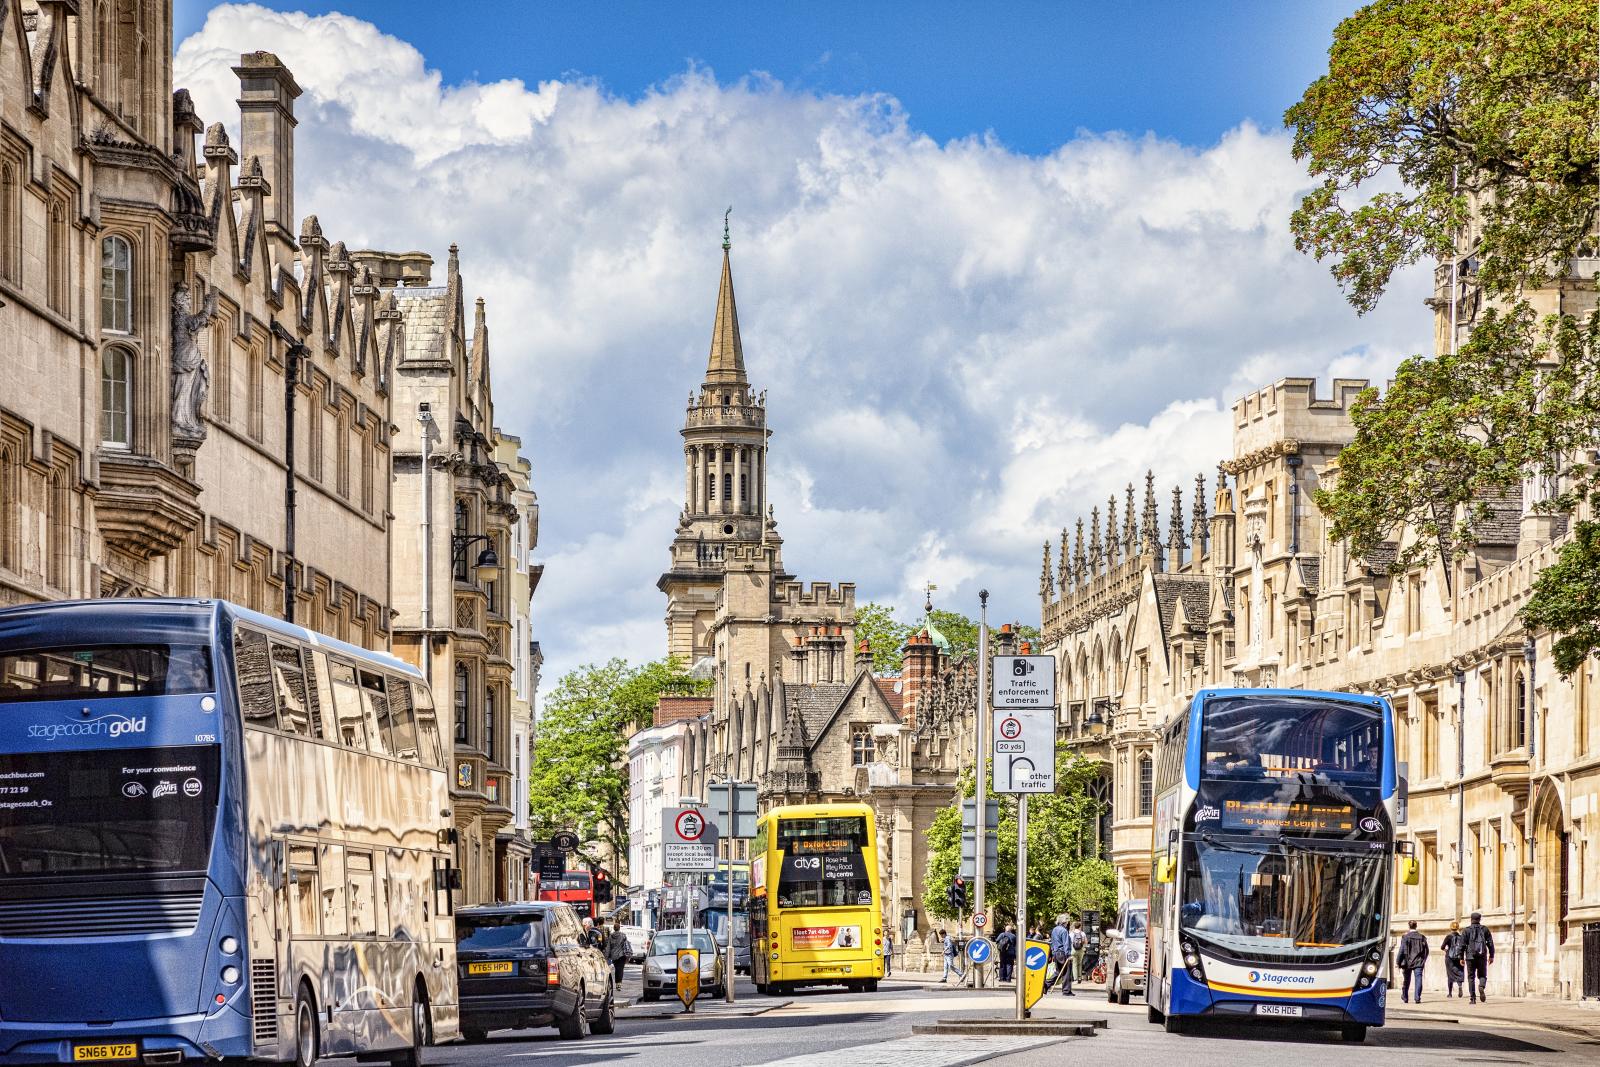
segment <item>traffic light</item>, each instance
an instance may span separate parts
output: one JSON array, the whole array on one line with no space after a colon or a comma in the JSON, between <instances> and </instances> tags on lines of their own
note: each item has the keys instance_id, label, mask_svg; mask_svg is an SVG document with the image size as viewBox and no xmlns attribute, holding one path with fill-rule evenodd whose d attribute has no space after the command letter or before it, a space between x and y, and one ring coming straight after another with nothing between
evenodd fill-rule
<instances>
[{"instance_id":1,"label":"traffic light","mask_svg":"<svg viewBox=\"0 0 1600 1067\"><path fill-rule=\"evenodd\" d=\"M610 903L613 899L613 891L609 873L605 868L595 868L593 874L593 881L594 899L597 904Z\"/></svg>"},{"instance_id":2,"label":"traffic light","mask_svg":"<svg viewBox=\"0 0 1600 1067\"><path fill-rule=\"evenodd\" d=\"M965 879L961 877L956 877L947 889L947 901L951 908L959 915L966 910L967 902L967 891Z\"/></svg>"}]
</instances>

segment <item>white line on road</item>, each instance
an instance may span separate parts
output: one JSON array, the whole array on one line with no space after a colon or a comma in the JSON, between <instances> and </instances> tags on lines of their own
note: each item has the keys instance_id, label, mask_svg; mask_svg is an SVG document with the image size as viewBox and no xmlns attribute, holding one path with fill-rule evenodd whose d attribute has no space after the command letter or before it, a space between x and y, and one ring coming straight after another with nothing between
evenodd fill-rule
<instances>
[{"instance_id":1,"label":"white line on road","mask_svg":"<svg viewBox=\"0 0 1600 1067\"><path fill-rule=\"evenodd\" d=\"M1029 1050L1057 1042L1059 1038L1021 1037L1011 1038L948 1036L914 1036L836 1050L831 1052L802 1055L768 1062L765 1067L898 1067L960 1067L985 1061L1000 1055Z\"/></svg>"}]
</instances>

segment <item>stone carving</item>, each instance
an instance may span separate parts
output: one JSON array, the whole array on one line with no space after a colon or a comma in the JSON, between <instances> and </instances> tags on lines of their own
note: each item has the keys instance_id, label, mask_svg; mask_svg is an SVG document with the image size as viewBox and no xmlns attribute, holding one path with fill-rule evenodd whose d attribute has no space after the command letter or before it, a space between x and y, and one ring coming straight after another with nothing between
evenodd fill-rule
<instances>
[{"instance_id":1,"label":"stone carving","mask_svg":"<svg viewBox=\"0 0 1600 1067\"><path fill-rule=\"evenodd\" d=\"M217 289L210 289L199 313L191 313L191 303L187 285L180 284L173 295L171 332L172 372L171 420L174 439L198 444L205 439L204 411L209 392L209 374L205 358L198 341L198 334L215 318L217 306Z\"/></svg>"}]
</instances>

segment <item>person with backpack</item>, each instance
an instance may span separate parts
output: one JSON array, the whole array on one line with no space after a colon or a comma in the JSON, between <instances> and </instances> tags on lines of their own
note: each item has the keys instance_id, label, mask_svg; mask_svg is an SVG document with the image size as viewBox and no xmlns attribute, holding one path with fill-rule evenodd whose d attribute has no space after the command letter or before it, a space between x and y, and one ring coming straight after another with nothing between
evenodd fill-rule
<instances>
[{"instance_id":1,"label":"person with backpack","mask_svg":"<svg viewBox=\"0 0 1600 1067\"><path fill-rule=\"evenodd\" d=\"M1463 943L1463 956L1466 966L1466 983L1470 1003L1476 1004L1480 998L1486 1002L1487 967L1494 961L1495 951L1492 935L1489 930L1481 924L1481 913L1472 912L1469 924L1462 933Z\"/></svg>"},{"instance_id":2,"label":"person with backpack","mask_svg":"<svg viewBox=\"0 0 1600 1067\"><path fill-rule=\"evenodd\" d=\"M1409 1003L1414 997L1415 1003L1421 1003L1424 967L1429 953L1429 947L1425 937L1418 931L1416 920L1410 920L1407 931L1400 940L1395 962L1403 974L1401 989L1402 1000Z\"/></svg>"},{"instance_id":3,"label":"person with backpack","mask_svg":"<svg viewBox=\"0 0 1600 1067\"><path fill-rule=\"evenodd\" d=\"M1014 970L1017 954L1018 940L1014 925L1008 924L996 938L996 949L999 960L999 981L1004 982L1012 981Z\"/></svg>"},{"instance_id":4,"label":"person with backpack","mask_svg":"<svg viewBox=\"0 0 1600 1067\"><path fill-rule=\"evenodd\" d=\"M1441 947L1444 954L1447 983L1447 998L1461 996L1464 974L1462 950L1463 946L1463 938L1458 921L1451 921L1450 931L1443 940Z\"/></svg>"},{"instance_id":5,"label":"person with backpack","mask_svg":"<svg viewBox=\"0 0 1600 1067\"><path fill-rule=\"evenodd\" d=\"M940 980L941 984L945 983L953 972L959 981L965 978L964 968L960 962L960 951L955 939L947 930L940 929L939 935L941 940L944 964L943 975Z\"/></svg>"},{"instance_id":6,"label":"person with backpack","mask_svg":"<svg viewBox=\"0 0 1600 1067\"><path fill-rule=\"evenodd\" d=\"M616 983L621 984L625 969L631 950L626 934L622 931L620 919L616 919L605 939L605 955L613 969Z\"/></svg>"},{"instance_id":7,"label":"person with backpack","mask_svg":"<svg viewBox=\"0 0 1600 1067\"><path fill-rule=\"evenodd\" d=\"M1087 976L1084 965L1086 956L1087 938L1083 930L1081 921L1073 920L1071 934L1072 975L1075 982L1084 982Z\"/></svg>"}]
</instances>

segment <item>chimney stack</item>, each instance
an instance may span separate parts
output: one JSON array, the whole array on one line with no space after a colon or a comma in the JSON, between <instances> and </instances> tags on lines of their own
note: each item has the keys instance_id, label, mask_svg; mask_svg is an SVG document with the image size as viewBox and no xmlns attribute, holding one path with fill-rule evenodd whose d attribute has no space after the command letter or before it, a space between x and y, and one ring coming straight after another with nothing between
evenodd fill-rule
<instances>
[{"instance_id":1,"label":"chimney stack","mask_svg":"<svg viewBox=\"0 0 1600 1067\"><path fill-rule=\"evenodd\" d=\"M247 161L252 157L258 158L270 191L266 198L265 233L275 266L292 269L297 223L294 207L294 101L302 92L288 69L274 53L260 51L241 55L239 65L232 69L240 81L240 96L237 102L241 115L241 157Z\"/></svg>"}]
</instances>

